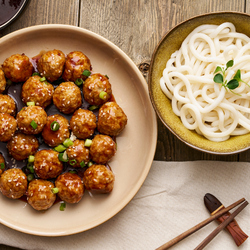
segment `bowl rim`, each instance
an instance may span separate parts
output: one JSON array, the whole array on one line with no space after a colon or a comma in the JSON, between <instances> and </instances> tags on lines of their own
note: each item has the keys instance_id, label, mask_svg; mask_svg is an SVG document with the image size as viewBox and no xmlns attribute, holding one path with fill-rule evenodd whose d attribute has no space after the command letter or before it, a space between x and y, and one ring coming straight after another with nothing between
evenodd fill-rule
<instances>
[{"instance_id":1,"label":"bowl rim","mask_svg":"<svg viewBox=\"0 0 250 250\"><path fill-rule=\"evenodd\" d=\"M155 59L156 59L157 52L159 51L161 45L167 36L180 26L192 20L197 18L201 18L207 16L219 15L228 14L235 14L248 17L250 18L250 14L238 11L214 11L216 12L211 12L199 14L200 15L195 15L178 23L167 31L163 35L156 46L152 54L152 56L150 62L149 72L148 79L148 89L151 102L154 109L158 117L164 125L169 131L181 141L192 148L198 150L202 152L211 154L216 155L231 155L240 153L250 149L250 144L246 147L238 149L239 150L221 152L205 149L195 145L189 142L184 139L169 126L163 118L160 112L157 108L156 103L153 97L152 90L152 73Z\"/></svg>"}]
</instances>

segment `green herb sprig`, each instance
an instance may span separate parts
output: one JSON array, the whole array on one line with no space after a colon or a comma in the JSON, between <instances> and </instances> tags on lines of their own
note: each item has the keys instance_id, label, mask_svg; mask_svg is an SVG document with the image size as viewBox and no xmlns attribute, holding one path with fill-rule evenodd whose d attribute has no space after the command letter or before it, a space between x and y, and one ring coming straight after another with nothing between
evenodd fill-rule
<instances>
[{"instance_id":1,"label":"green herb sprig","mask_svg":"<svg viewBox=\"0 0 250 250\"><path fill-rule=\"evenodd\" d=\"M248 86L250 87L248 84L241 79L241 72L239 68L236 73L232 79L227 82L227 80L225 80L225 76L227 69L233 66L234 65L234 61L233 60L229 60L226 64L226 65L225 69L224 67L217 66L214 72L215 76L214 75L213 81L216 83L222 84L222 86L229 90L233 93L239 95L233 91L231 91L239 86L239 82L243 82L244 83Z\"/></svg>"}]
</instances>

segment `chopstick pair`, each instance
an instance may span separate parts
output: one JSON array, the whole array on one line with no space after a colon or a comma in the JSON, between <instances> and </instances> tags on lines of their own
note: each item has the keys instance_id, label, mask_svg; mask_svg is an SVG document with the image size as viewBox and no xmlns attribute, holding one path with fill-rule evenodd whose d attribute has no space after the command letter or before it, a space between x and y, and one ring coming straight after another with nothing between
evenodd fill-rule
<instances>
[{"instance_id":1,"label":"chopstick pair","mask_svg":"<svg viewBox=\"0 0 250 250\"><path fill-rule=\"evenodd\" d=\"M239 207L222 223L209 235L193 250L200 250L204 248L215 236L231 222L237 214L238 215L248 204L244 197L236 202L225 208L221 210L207 219L203 221L191 228L186 231L168 242L164 244L155 250L165 250L171 247L182 240L200 229L216 219L220 217L227 212L242 203L244 203Z\"/></svg>"}]
</instances>

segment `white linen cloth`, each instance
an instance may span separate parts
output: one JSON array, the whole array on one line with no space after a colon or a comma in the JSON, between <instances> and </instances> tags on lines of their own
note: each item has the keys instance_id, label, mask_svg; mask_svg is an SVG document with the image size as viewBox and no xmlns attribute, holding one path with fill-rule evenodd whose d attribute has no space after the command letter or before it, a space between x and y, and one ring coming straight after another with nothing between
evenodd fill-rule
<instances>
[{"instance_id":1,"label":"white linen cloth","mask_svg":"<svg viewBox=\"0 0 250 250\"><path fill-rule=\"evenodd\" d=\"M209 214L204 205L203 198L206 193L210 193L214 195L222 202L225 207L244 197L246 200L250 201L250 163L207 161L181 162L172 162L154 161L148 176L142 187L134 198L124 209L111 219L99 226L88 231L74 235L61 237L43 237L28 235L0 225L0 243L9 245L25 249L47 250L80 249L113 249L117 250L122 249L155 249L178 235L209 217ZM211 250L236 249L245 250L250 248L250 239L247 239L238 249L231 236L227 231L223 230L209 243L205 249ZM171 249L193 249L210 233L218 226L218 222L214 221L211 223L172 247ZM246 234L250 235L250 204L235 218L242 229Z\"/></svg>"}]
</instances>

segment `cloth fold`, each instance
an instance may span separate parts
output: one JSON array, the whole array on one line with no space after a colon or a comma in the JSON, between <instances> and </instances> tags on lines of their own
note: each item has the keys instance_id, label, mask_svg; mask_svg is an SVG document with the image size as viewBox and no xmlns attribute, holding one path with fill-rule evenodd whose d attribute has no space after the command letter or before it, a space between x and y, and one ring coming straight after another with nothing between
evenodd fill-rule
<instances>
[{"instance_id":1,"label":"cloth fold","mask_svg":"<svg viewBox=\"0 0 250 250\"><path fill-rule=\"evenodd\" d=\"M106 222L99 226L90 230L75 235L60 237L44 237L29 235L16 231L1 225L0 243L24 249L58 250L67 249L117 249L154 249L168 241L207 218L210 215L204 205L203 198L206 193L214 194L225 206L229 205L243 197L250 202L249 182L250 170L250 163L242 162L195 161L191 162L174 162L154 161L150 170L149 174L140 190L129 204L115 216ZM210 250L225 249L240 249L243 250L250 249L250 241L248 239L238 248L234 242L230 234L224 229L209 243L206 249ZM218 226L218 222L214 221L208 225L171 248L172 249L193 249L210 233ZM250 226L249 222L250 214L250 206L248 206L235 218L242 229L246 234L250 235Z\"/></svg>"}]
</instances>

